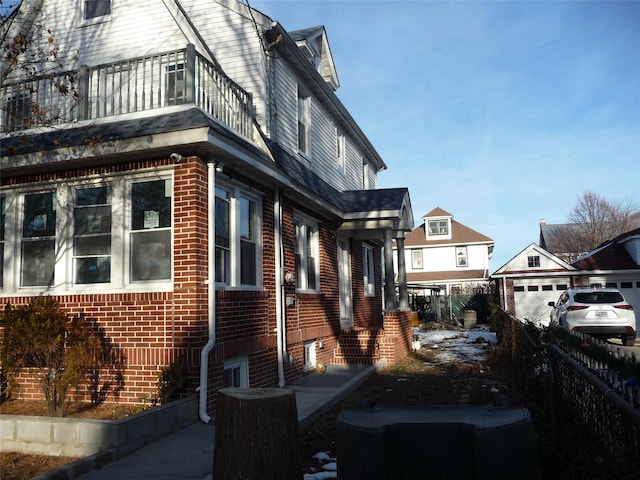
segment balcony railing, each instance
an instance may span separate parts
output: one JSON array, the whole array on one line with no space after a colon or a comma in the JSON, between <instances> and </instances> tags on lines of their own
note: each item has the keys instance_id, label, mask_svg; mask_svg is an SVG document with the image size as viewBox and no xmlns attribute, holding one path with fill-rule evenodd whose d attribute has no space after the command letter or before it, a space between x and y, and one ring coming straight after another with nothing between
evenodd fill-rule
<instances>
[{"instance_id":1,"label":"balcony railing","mask_svg":"<svg viewBox=\"0 0 640 480\"><path fill-rule=\"evenodd\" d=\"M0 87L0 124L2 133L13 132L30 128L61 125L83 120L89 120L151 110L172 105L192 104L207 112L227 127L246 137L251 139L252 119L252 96L232 81L215 65L198 53L193 45L189 45L184 49L95 66L83 66L78 70L30 78L25 81L10 83Z\"/></svg>"}]
</instances>

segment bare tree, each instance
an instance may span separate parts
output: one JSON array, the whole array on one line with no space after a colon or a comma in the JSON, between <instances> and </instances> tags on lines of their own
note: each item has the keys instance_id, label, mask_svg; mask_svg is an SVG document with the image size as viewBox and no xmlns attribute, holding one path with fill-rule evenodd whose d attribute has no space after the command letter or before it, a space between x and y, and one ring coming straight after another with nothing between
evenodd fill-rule
<instances>
[{"instance_id":1,"label":"bare tree","mask_svg":"<svg viewBox=\"0 0 640 480\"><path fill-rule=\"evenodd\" d=\"M564 225L557 225L546 233L548 243L554 246L549 250L571 262L581 255L594 249L603 243L631 230L640 227L640 210L631 200L621 201L611 201L591 191L586 191L581 195L567 217L568 223Z\"/></svg>"},{"instance_id":2,"label":"bare tree","mask_svg":"<svg viewBox=\"0 0 640 480\"><path fill-rule=\"evenodd\" d=\"M42 7L43 0L32 0L28 2L0 1L0 99L2 111L2 132L7 133L34 127L55 125L63 122L69 111L74 110L79 99L75 72L65 72L61 52L52 29L44 25L38 20Z\"/></svg>"}]
</instances>

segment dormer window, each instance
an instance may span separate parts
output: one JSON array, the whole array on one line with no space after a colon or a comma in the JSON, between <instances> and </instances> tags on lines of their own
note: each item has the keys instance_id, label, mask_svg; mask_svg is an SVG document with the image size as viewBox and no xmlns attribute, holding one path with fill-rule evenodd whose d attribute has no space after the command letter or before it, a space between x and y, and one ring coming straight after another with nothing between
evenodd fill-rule
<instances>
[{"instance_id":1,"label":"dormer window","mask_svg":"<svg viewBox=\"0 0 640 480\"><path fill-rule=\"evenodd\" d=\"M448 221L445 219L439 219L437 220L431 220L428 222L429 228L429 235L448 235L449 233Z\"/></svg>"}]
</instances>

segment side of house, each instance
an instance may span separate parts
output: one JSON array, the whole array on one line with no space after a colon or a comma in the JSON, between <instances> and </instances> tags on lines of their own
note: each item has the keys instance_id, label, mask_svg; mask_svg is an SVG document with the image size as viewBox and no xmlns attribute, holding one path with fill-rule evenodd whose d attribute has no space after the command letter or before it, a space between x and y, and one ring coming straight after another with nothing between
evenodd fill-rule
<instances>
[{"instance_id":1,"label":"side of house","mask_svg":"<svg viewBox=\"0 0 640 480\"><path fill-rule=\"evenodd\" d=\"M319 362L373 363L383 358L392 363L407 353L411 332L408 313L399 308L394 292L391 241L414 228L407 188L377 190L377 174L387 166L334 93L338 84L324 28L290 33L267 16L233 0L67 2L60 0L39 0L35 13L37 22L54 26L55 42L60 45L60 67L51 74L24 78L18 70L9 71L0 91L3 106L0 187L2 269L0 273L0 301L20 305L39 295L52 295L71 316L82 316L126 358L121 389L113 400L135 403L153 393L160 368L182 357L190 367L187 393L200 392L200 415L205 421L214 410L215 391L223 386L280 387ZM36 107L48 115L35 119L27 115ZM32 384L21 390L26 397L38 395Z\"/></svg>"}]
</instances>

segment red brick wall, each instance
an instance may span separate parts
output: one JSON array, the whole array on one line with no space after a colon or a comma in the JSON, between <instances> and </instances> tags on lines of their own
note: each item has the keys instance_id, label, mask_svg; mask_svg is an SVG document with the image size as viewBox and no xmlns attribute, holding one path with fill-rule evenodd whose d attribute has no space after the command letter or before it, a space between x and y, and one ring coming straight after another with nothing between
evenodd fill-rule
<instances>
[{"instance_id":1,"label":"red brick wall","mask_svg":"<svg viewBox=\"0 0 640 480\"><path fill-rule=\"evenodd\" d=\"M394 365L407 356L411 350L411 343L413 330L411 324L411 312L407 311L384 312L384 335L381 340L380 345L380 355L388 360L388 365Z\"/></svg>"},{"instance_id":2,"label":"red brick wall","mask_svg":"<svg viewBox=\"0 0 640 480\"><path fill-rule=\"evenodd\" d=\"M107 400L128 403L139 403L141 398L154 395L157 391L156 385L161 368L183 356L191 366L188 392L194 393L198 375L199 353L207 338L207 288L205 283L207 268L207 190L206 165L196 158L188 158L175 168L174 197L174 236L176 244L174 262L174 290L168 292L94 293L68 295L60 294L52 295L68 315L73 316L81 314L119 350L126 362L123 372L124 386L117 396L112 394ZM156 162L142 162L55 174L19 179L26 183L64 178L74 179L97 173L105 175L143 168L167 166L169 162L163 159ZM39 393L23 374L21 394L31 398L39 398ZM3 297L0 301L17 305L29 303L30 297ZM14 178L11 183L19 184Z\"/></svg>"},{"instance_id":3,"label":"red brick wall","mask_svg":"<svg viewBox=\"0 0 640 480\"><path fill-rule=\"evenodd\" d=\"M198 158L190 157L175 165L165 159L54 173L8 180L13 185L64 179L73 180L96 174L107 176L142 169L165 167L174 169L174 283L172 291L140 293L133 292L72 295L57 294L55 298L69 315L81 314L103 332L112 344L120 349L127 362L123 372L124 384L117 397L112 395L107 400L134 404L154 394L160 369L183 355L189 364L189 383L184 393L194 394L199 382L200 351L208 339L208 244L207 165ZM216 292L216 343L209 357L208 388L208 412L213 413L215 393L223 384L223 361L240 356L248 357L250 387L277 386L276 303L275 284L274 204L268 194L262 198L263 288L253 291L228 290ZM294 307L286 307L287 351L293 356L293 363L285 362L285 375L289 380L302 373L303 347L305 341L322 341L325 348L316 350L317 362L331 363L340 333L339 291L336 237L333 233L335 226L320 224L319 229L320 293L296 293L294 285L284 286L284 294L295 298ZM379 284L376 297L365 297L362 276L362 243L353 241L351 245L354 295L353 300L355 323L360 326L381 325L381 297ZM288 271L295 272L293 211L298 207L285 198L283 202L283 225L284 263ZM22 394L34 398L40 394L24 375ZM29 297L0 297L2 303L23 304L29 301ZM376 249L376 272L379 276L380 250Z\"/></svg>"}]
</instances>

